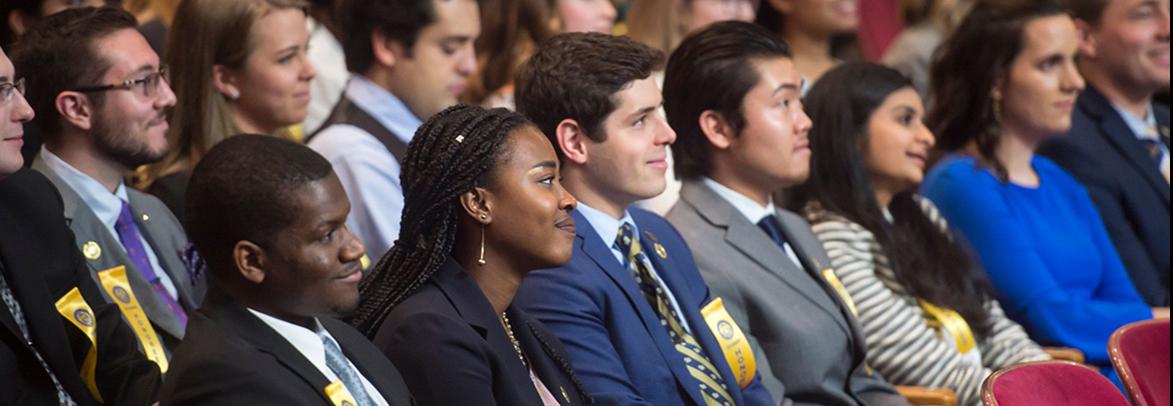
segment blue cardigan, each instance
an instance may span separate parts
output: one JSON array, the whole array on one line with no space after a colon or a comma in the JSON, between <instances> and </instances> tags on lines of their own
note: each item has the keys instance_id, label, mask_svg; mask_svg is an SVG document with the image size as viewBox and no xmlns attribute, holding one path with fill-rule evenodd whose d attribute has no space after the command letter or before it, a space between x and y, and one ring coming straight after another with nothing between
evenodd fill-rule
<instances>
[{"instance_id":1,"label":"blue cardigan","mask_svg":"<svg viewBox=\"0 0 1173 406\"><path fill-rule=\"evenodd\" d=\"M1083 351L1089 363L1110 369L1107 347L1108 338L1118 328L1128 323L1152 318L1152 311L1141 298L1132 284L1097 212L1084 188L1052 161L1036 156L1031 163L1040 177L1040 187L1032 188L1001 182L987 169L979 166L972 156L954 155L946 158L931 170L922 186L922 193L936 204L953 227L961 232L976 251L989 276L1008 315L1024 326L1035 340L1044 345L1072 347Z\"/></svg>"}]
</instances>

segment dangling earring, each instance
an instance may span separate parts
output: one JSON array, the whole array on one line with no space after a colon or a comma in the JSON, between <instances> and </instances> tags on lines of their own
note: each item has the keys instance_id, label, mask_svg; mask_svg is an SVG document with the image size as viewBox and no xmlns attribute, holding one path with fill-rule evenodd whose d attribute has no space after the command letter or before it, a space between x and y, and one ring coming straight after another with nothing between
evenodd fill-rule
<instances>
[{"instance_id":1,"label":"dangling earring","mask_svg":"<svg viewBox=\"0 0 1173 406\"><path fill-rule=\"evenodd\" d=\"M477 260L478 265L483 266L487 263L484 257L485 247L485 224L482 222L481 242L480 247L480 253L478 261ZM479 216L483 220L487 219L486 215L483 214Z\"/></svg>"},{"instance_id":2,"label":"dangling earring","mask_svg":"<svg viewBox=\"0 0 1173 406\"><path fill-rule=\"evenodd\" d=\"M1002 95L999 90L994 90L991 92L992 102L992 108L995 121L996 124L1001 124L1003 120L1002 103Z\"/></svg>"}]
</instances>

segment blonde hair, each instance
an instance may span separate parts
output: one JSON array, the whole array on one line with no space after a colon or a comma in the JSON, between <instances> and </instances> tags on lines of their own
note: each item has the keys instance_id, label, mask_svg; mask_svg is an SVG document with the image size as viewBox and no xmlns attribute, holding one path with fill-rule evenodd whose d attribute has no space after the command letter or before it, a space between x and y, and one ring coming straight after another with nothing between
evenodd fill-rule
<instances>
[{"instance_id":1,"label":"blonde hair","mask_svg":"<svg viewBox=\"0 0 1173 406\"><path fill-rule=\"evenodd\" d=\"M153 19L160 19L166 27L170 27L174 19L178 6L179 0L123 0L122 5L125 10L136 16L139 22L147 22Z\"/></svg>"},{"instance_id":2,"label":"blonde hair","mask_svg":"<svg viewBox=\"0 0 1173 406\"><path fill-rule=\"evenodd\" d=\"M173 148L161 162L140 168L137 175L137 186L144 190L161 177L180 172L190 172L209 149L224 139L239 132L232 119L231 108L213 84L213 66L220 65L235 69L241 69L255 45L250 31L257 21L273 10L296 8L307 10L307 0L182 0L179 4L169 35L167 49L167 61L171 74L171 85L178 100L169 115L168 140Z\"/></svg>"},{"instance_id":3,"label":"blonde hair","mask_svg":"<svg viewBox=\"0 0 1173 406\"><path fill-rule=\"evenodd\" d=\"M684 0L639 0L632 3L626 19L628 30L627 35L632 39L659 50L669 55L681 41L686 34L684 18L681 14Z\"/></svg>"}]
</instances>

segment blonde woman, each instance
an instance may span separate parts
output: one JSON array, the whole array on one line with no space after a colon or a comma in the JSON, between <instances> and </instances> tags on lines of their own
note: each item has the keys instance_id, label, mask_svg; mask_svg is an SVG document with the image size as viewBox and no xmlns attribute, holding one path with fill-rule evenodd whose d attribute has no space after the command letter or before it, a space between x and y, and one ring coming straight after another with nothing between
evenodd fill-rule
<instances>
[{"instance_id":1,"label":"blonde woman","mask_svg":"<svg viewBox=\"0 0 1173 406\"><path fill-rule=\"evenodd\" d=\"M172 73L171 84L179 100L171 114L168 137L173 149L163 161L140 170L139 187L160 198L182 220L184 195L191 171L210 148L232 134L251 133L282 135L285 128L304 121L310 99L309 83L316 73L307 56L306 0L184 0L179 4L169 40L167 61Z\"/></svg>"}]
</instances>

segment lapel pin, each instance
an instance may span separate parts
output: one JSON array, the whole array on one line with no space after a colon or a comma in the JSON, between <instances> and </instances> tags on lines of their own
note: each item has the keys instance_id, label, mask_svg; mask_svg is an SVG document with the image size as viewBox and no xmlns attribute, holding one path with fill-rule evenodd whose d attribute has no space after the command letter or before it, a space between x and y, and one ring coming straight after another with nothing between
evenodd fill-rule
<instances>
[{"instance_id":1,"label":"lapel pin","mask_svg":"<svg viewBox=\"0 0 1173 406\"><path fill-rule=\"evenodd\" d=\"M663 259L667 259L668 255L665 249L658 241L654 234L649 231L645 231L644 234L648 239L652 240L654 250L658 256L659 256Z\"/></svg>"},{"instance_id":2,"label":"lapel pin","mask_svg":"<svg viewBox=\"0 0 1173 406\"><path fill-rule=\"evenodd\" d=\"M144 214L141 216L142 220L142 221L146 222L150 220L150 216L148 214Z\"/></svg>"},{"instance_id":3,"label":"lapel pin","mask_svg":"<svg viewBox=\"0 0 1173 406\"><path fill-rule=\"evenodd\" d=\"M562 395L568 404L572 403L570 398L565 388L560 386L559 388Z\"/></svg>"},{"instance_id":4,"label":"lapel pin","mask_svg":"<svg viewBox=\"0 0 1173 406\"><path fill-rule=\"evenodd\" d=\"M365 254L360 258L360 263L361 269L365 271L369 269L371 265L371 261L369 257Z\"/></svg>"},{"instance_id":5,"label":"lapel pin","mask_svg":"<svg viewBox=\"0 0 1173 406\"><path fill-rule=\"evenodd\" d=\"M101 256L101 248L95 241L89 241L84 244L82 251L85 257L90 260L98 260Z\"/></svg>"}]
</instances>

